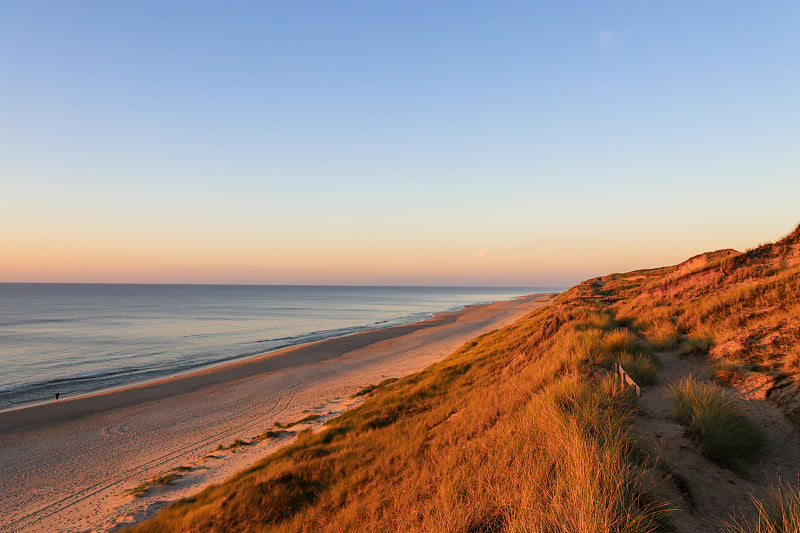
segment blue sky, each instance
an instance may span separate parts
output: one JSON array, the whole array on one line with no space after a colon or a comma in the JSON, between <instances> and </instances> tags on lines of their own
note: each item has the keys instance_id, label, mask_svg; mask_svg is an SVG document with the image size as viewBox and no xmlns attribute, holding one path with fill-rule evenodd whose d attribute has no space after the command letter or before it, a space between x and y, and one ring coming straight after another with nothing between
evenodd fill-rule
<instances>
[{"instance_id":1,"label":"blue sky","mask_svg":"<svg viewBox=\"0 0 800 533\"><path fill-rule=\"evenodd\" d=\"M0 281L108 281L562 285L604 273L677 262L694 253L725 247L744 248L779 238L800 222L800 6L797 2L538 2L512 3L396 2L164 3L148 2L6 2L0 6L0 167L2 185Z\"/></svg>"}]
</instances>

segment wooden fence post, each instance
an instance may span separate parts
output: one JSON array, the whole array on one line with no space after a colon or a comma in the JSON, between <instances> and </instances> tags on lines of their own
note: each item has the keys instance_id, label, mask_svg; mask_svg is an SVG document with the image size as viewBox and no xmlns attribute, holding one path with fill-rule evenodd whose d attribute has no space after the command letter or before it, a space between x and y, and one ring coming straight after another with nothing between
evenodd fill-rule
<instances>
[{"instance_id":1,"label":"wooden fence post","mask_svg":"<svg viewBox=\"0 0 800 533\"><path fill-rule=\"evenodd\" d=\"M641 389L635 381L629 376L620 363L617 363L617 372L619 376L621 385L624 387L626 384L632 386L634 390L637 397L640 397L641 393Z\"/></svg>"}]
</instances>

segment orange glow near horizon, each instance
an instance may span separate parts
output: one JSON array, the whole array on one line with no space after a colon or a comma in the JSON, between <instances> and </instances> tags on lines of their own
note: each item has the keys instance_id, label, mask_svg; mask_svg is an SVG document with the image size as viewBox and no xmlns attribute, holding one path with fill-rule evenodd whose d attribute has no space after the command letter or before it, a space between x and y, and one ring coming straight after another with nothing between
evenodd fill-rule
<instances>
[{"instance_id":1,"label":"orange glow near horizon","mask_svg":"<svg viewBox=\"0 0 800 533\"><path fill-rule=\"evenodd\" d=\"M289 2L247 3L234 10L223 4L160 10L149 3L103 3L103 9L51 3L46 18L34 2L6 2L2 13L11 31L0 33L3 78L0 102L0 281L484 285L569 285L592 276L675 263L697 253L722 248L743 249L780 238L798 224L798 166L796 100L796 12L782 2L727 8L709 40L708 21L719 5L689 12L677 5L626 3L555 10L540 2L460 5L458 9L417 10L396 2L309 10ZM489 47L455 46L469 35L482 35ZM754 21L751 39L742 39L741 21ZM752 56L752 41L765 52Z\"/></svg>"},{"instance_id":2,"label":"orange glow near horizon","mask_svg":"<svg viewBox=\"0 0 800 533\"><path fill-rule=\"evenodd\" d=\"M792 226L764 237L761 229L753 226L748 234L731 235L724 225L694 232L691 219L675 221L669 233L659 234L647 226L625 225L610 215L588 231L580 233L577 221L562 229L528 234L518 212L505 221L493 216L489 223L478 217L465 217L439 222L376 218L372 224L356 224L356 218L343 220L309 211L306 218L285 213L254 223L255 215L244 219L205 217L203 212L142 217L131 214L107 224L96 222L97 213L70 218L39 219L29 215L24 230L7 234L0 245L0 282L47 282L326 284L476 285L567 286L594 276L677 263L695 254L721 248L745 248L783 236Z\"/></svg>"},{"instance_id":3,"label":"orange glow near horizon","mask_svg":"<svg viewBox=\"0 0 800 533\"><path fill-rule=\"evenodd\" d=\"M565 246L549 243L497 250L458 243L441 244L429 242L360 244L356 242L316 242L300 246L283 243L259 246L240 240L205 242L198 238L166 239L160 240L97 238L81 242L75 239L8 241L3 245L4 260L0 266L0 280L12 282L93 282L315 284L464 284L565 286L595 275L677 262L688 256L689 252L675 256L664 255L662 250L590 240Z\"/></svg>"}]
</instances>

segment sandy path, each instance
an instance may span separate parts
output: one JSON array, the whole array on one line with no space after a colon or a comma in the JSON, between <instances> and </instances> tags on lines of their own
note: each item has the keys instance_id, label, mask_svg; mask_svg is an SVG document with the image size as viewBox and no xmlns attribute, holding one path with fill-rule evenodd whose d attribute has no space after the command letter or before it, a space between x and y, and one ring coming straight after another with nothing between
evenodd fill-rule
<instances>
[{"instance_id":1,"label":"sandy path","mask_svg":"<svg viewBox=\"0 0 800 533\"><path fill-rule=\"evenodd\" d=\"M243 362L138 387L63 402L0 413L0 531L60 531L105 530L126 517L143 517L173 498L185 496L207 484L221 480L273 450L276 444L268 441L236 452L208 455L219 444L227 445L236 438L249 438L279 422L295 421L311 410L334 414L347 406L343 400L365 385L417 371L449 354L469 339L510 323L546 302L547 297L530 297L447 313L425 322L348 336L282 351ZM181 465L200 467L173 490L155 491L143 498L133 498L125 491L148 479Z\"/></svg>"},{"instance_id":2,"label":"sandy path","mask_svg":"<svg viewBox=\"0 0 800 533\"><path fill-rule=\"evenodd\" d=\"M778 407L763 399L763 395L727 387L727 393L737 400L746 413L762 427L769 439L768 448L756 462L744 465L737 471L718 466L704 457L684 426L673 420L668 388L671 383L690 375L699 380L711 379L710 362L698 356L681 356L676 352L659 354L663 364L656 384L643 389L639 404L644 414L635 418L635 426L639 433L654 438L668 471L660 488L680 507L672 514L671 522L677 532L707 533L723 531L723 524L733 517L752 516L754 510L750 497L764 495L766 486L778 479L796 486L800 475L800 432L783 414Z\"/></svg>"}]
</instances>

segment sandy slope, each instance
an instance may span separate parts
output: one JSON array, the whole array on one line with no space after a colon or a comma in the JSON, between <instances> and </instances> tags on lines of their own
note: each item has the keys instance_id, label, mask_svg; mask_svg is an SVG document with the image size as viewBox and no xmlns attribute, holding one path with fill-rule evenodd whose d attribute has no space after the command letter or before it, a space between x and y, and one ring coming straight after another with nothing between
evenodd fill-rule
<instances>
[{"instance_id":1,"label":"sandy slope","mask_svg":"<svg viewBox=\"0 0 800 533\"><path fill-rule=\"evenodd\" d=\"M273 450L281 442L267 441L232 452L212 452L219 444L226 445L238 438L249 438L279 422L298 420L311 411L330 417L348 407L347 398L363 386L414 372L444 357L467 340L510 323L547 301L546 296L472 307L420 323L333 339L282 351L235 364L142 386L0 414L0 530L29 531L106 530L121 522L142 518L174 498L186 496L207 484L221 480ZM192 468L174 487L149 491L144 497L134 498L126 493L131 487L178 466Z\"/></svg>"},{"instance_id":2,"label":"sandy slope","mask_svg":"<svg viewBox=\"0 0 800 533\"><path fill-rule=\"evenodd\" d=\"M670 385L685 377L691 376L699 380L711 379L712 373L711 364L703 358L695 356L681 356L677 351L659 354L663 364L657 384L643 388L639 404L643 412L636 418L635 427L639 433L653 440L665 465L660 487L663 496L678 504L670 519L676 532L710 533L721 531L724 523L743 515L752 519L753 506L750 498L765 496L765 487L778 480L795 484L800 474L800 433L778 407L764 399L762 394L727 387L727 392L751 418L761 426L769 440L768 447L756 463L742 465L741 469L734 470L718 466L704 457L697 444L688 434L687 429L673 419L669 393Z\"/></svg>"}]
</instances>

